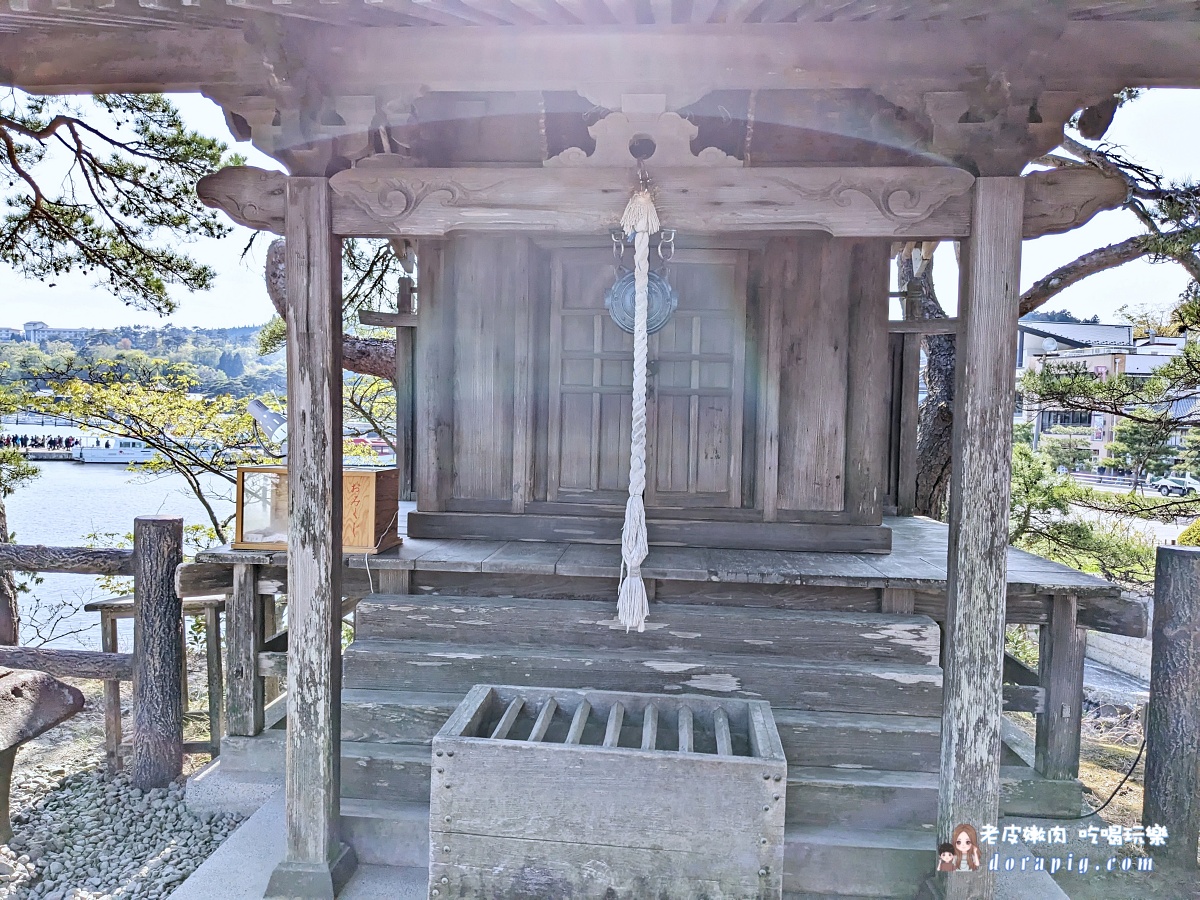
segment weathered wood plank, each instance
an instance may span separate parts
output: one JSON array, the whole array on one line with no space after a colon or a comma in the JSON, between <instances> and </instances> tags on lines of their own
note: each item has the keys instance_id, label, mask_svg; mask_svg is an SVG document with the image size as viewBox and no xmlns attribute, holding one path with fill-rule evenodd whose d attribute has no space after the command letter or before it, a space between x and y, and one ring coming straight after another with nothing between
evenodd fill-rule
<instances>
[{"instance_id":1,"label":"weathered wood plank","mask_svg":"<svg viewBox=\"0 0 1200 900\"><path fill-rule=\"evenodd\" d=\"M375 597L359 604L359 640L422 641L441 639L460 647L494 644L534 648L552 646L561 648L674 650L696 655L704 653L738 653L803 660L829 660L938 665L941 629L925 618L830 612L811 613L800 619L787 610L677 604L654 604L646 632L626 634L611 606L592 601L501 599L470 597Z\"/></svg>"},{"instance_id":2,"label":"weathered wood plank","mask_svg":"<svg viewBox=\"0 0 1200 900\"><path fill-rule=\"evenodd\" d=\"M56 677L71 677L113 681L132 681L133 655L128 654L88 651L60 650L45 648L8 647L0 647L0 666L16 669L29 669L45 672Z\"/></svg>"},{"instance_id":3,"label":"weathered wood plank","mask_svg":"<svg viewBox=\"0 0 1200 900\"><path fill-rule=\"evenodd\" d=\"M133 552L129 550L62 547L0 543L0 571L5 569L31 572L129 576L134 574Z\"/></svg>"},{"instance_id":4,"label":"weathered wood plank","mask_svg":"<svg viewBox=\"0 0 1200 900\"><path fill-rule=\"evenodd\" d=\"M1011 335L1016 332L1024 185L1019 178L991 177L977 180L973 197L972 234L965 246L958 343L948 559L947 652L937 839L949 842L954 826L961 822L994 822L999 816L999 776L1003 622L1007 558L1015 352ZM947 900L991 896L995 875L983 869L947 880Z\"/></svg>"},{"instance_id":5,"label":"weathered wood plank","mask_svg":"<svg viewBox=\"0 0 1200 900\"><path fill-rule=\"evenodd\" d=\"M603 671L606 689L647 693L683 691L727 696L737 691L753 691L777 707L881 713L902 707L917 715L937 714L941 709L941 675L935 667L897 664L875 665L848 663L801 664L770 657L706 655L702 660L664 652L649 660L643 651L570 652L479 646L463 652L448 652L443 644L408 642L358 641L345 651L346 678L359 689L466 692L474 684L501 683L515 672L530 673L529 682L553 684L568 688L582 688L595 685L598 671Z\"/></svg>"},{"instance_id":6,"label":"weathered wood plank","mask_svg":"<svg viewBox=\"0 0 1200 900\"><path fill-rule=\"evenodd\" d=\"M972 176L963 169L948 167L910 168L660 168L655 169L656 204L664 221L686 222L691 233L820 229L832 234L859 237L962 238L968 231ZM334 232L343 236L385 237L403 234L426 237L443 236L460 229L479 231L563 231L605 234L620 217L627 198L624 186L630 182L627 169L553 167L542 169L387 169L365 168L342 170L331 178ZM196 190L203 201L249 227L278 228L281 221L279 190L284 174L226 168L201 180Z\"/></svg>"},{"instance_id":7,"label":"weathered wood plank","mask_svg":"<svg viewBox=\"0 0 1200 900\"><path fill-rule=\"evenodd\" d=\"M795 295L785 296L781 323L783 350L781 360L779 426L779 508L784 509L843 510L845 503L845 487L850 290L853 241L816 237L789 241L789 248L797 257L789 263L798 270ZM855 327L870 327L866 321Z\"/></svg>"},{"instance_id":8,"label":"weathered wood plank","mask_svg":"<svg viewBox=\"0 0 1200 900\"><path fill-rule=\"evenodd\" d=\"M891 546L890 530L883 526L859 525L834 526L792 522L738 523L652 519L646 523L651 544L662 546L797 550L829 552L887 553ZM582 517L453 513L416 512L409 515L409 533L417 537L442 540L465 538L476 541L508 541L512 540L591 543L619 545L621 519L606 517Z\"/></svg>"},{"instance_id":9,"label":"weathered wood plank","mask_svg":"<svg viewBox=\"0 0 1200 900\"><path fill-rule=\"evenodd\" d=\"M1045 690L1041 687L1005 684L1002 688L1002 708L1004 712L1015 712L1042 713L1045 709Z\"/></svg>"},{"instance_id":10,"label":"weathered wood plank","mask_svg":"<svg viewBox=\"0 0 1200 900\"><path fill-rule=\"evenodd\" d=\"M785 753L791 764L814 766L837 766L900 771L937 772L939 764L940 738L940 717L919 718L909 715L872 715L775 709L774 715Z\"/></svg>"}]
</instances>

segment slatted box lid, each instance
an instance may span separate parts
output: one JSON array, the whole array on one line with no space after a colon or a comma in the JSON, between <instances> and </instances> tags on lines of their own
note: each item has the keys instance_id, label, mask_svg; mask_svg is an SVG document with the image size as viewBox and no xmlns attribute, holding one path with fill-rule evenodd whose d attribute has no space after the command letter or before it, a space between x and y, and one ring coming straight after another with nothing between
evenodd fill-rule
<instances>
[{"instance_id":1,"label":"slatted box lid","mask_svg":"<svg viewBox=\"0 0 1200 900\"><path fill-rule=\"evenodd\" d=\"M582 897L653 898L781 898L782 884L786 762L769 703L738 699L479 685L473 688L433 740L430 819L430 898L497 896Z\"/></svg>"}]
</instances>

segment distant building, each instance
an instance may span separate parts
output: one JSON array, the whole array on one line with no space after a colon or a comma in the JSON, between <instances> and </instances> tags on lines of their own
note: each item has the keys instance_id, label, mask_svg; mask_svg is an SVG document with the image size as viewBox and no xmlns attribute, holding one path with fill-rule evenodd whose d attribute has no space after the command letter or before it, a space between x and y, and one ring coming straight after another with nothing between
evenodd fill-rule
<instances>
[{"instance_id":1,"label":"distant building","mask_svg":"<svg viewBox=\"0 0 1200 900\"><path fill-rule=\"evenodd\" d=\"M1132 324L1096 324L1088 323L1030 322L1020 321L1018 325L1017 377L1031 366L1032 361L1050 352L1101 346L1131 346L1134 342Z\"/></svg>"},{"instance_id":2,"label":"distant building","mask_svg":"<svg viewBox=\"0 0 1200 900\"><path fill-rule=\"evenodd\" d=\"M58 341L74 343L85 340L92 330L84 328L51 328L46 323L39 321L31 321L24 324L24 339L31 343L53 342Z\"/></svg>"},{"instance_id":3,"label":"distant building","mask_svg":"<svg viewBox=\"0 0 1200 900\"><path fill-rule=\"evenodd\" d=\"M1036 371L1043 363L1076 365L1101 381L1118 374L1133 379L1148 379L1160 367L1183 353L1187 337L1150 336L1146 338L1130 339L1128 343L1075 347L1063 346L1053 351L1042 350L1030 357L1029 366ZM1026 421L1035 421L1035 435L1053 433L1059 429L1089 429L1088 442L1095 464L1103 458L1105 444L1113 442L1116 427L1123 417L1104 413L1072 410L1043 409L1038 416L1034 410L1028 410ZM1182 442L1181 431L1168 441L1174 446ZM1118 328L1126 326L1089 326L1096 328ZM1037 323L1038 327L1049 324L1058 327L1060 323Z\"/></svg>"},{"instance_id":4,"label":"distant building","mask_svg":"<svg viewBox=\"0 0 1200 900\"><path fill-rule=\"evenodd\" d=\"M5 327L0 327L0 342L14 342L23 340L24 336L23 330Z\"/></svg>"}]
</instances>

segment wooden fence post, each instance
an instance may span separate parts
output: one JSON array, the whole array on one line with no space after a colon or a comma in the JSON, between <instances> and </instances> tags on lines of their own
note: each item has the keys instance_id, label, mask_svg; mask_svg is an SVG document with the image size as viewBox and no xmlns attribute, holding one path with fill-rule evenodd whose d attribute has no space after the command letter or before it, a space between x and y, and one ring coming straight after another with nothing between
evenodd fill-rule
<instances>
[{"instance_id":1,"label":"wooden fence post","mask_svg":"<svg viewBox=\"0 0 1200 900\"><path fill-rule=\"evenodd\" d=\"M263 618L262 604L257 592L258 566L246 564L233 565L233 579L232 590L226 605L226 638L227 654L226 709L225 722L228 735L255 736L263 730L264 685L258 669L258 654L262 646Z\"/></svg>"},{"instance_id":2,"label":"wooden fence post","mask_svg":"<svg viewBox=\"0 0 1200 900\"><path fill-rule=\"evenodd\" d=\"M183 656L182 605L174 586L175 569L182 563L182 519L177 517L149 516L135 518L134 539L135 616L133 668L133 748L131 772L133 783L143 790L165 786L182 773L183 737L183 714L181 690L181 661Z\"/></svg>"},{"instance_id":3,"label":"wooden fence post","mask_svg":"<svg viewBox=\"0 0 1200 900\"><path fill-rule=\"evenodd\" d=\"M1051 599L1049 624L1041 627L1039 655L1039 683L1045 692L1044 711L1037 716L1035 745L1037 771L1047 779L1066 780L1077 778L1080 747L1080 732L1087 629L1077 626L1077 598L1073 595L1057 595Z\"/></svg>"},{"instance_id":4,"label":"wooden fence post","mask_svg":"<svg viewBox=\"0 0 1200 900\"><path fill-rule=\"evenodd\" d=\"M1197 846L1200 839L1200 701L1200 575L1200 549L1161 546L1157 549L1152 642L1151 681L1146 725L1146 755L1143 819L1144 826L1166 826L1168 834L1164 847L1150 847L1156 853L1194 870L1197 866Z\"/></svg>"}]
</instances>

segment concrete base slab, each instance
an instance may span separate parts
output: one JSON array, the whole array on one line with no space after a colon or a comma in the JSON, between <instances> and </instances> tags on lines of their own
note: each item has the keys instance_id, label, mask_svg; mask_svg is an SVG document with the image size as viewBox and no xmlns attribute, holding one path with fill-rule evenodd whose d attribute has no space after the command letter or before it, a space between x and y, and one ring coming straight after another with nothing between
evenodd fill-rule
<instances>
[{"instance_id":1,"label":"concrete base slab","mask_svg":"<svg viewBox=\"0 0 1200 900\"><path fill-rule=\"evenodd\" d=\"M195 813L233 813L243 816L251 816L283 786L283 776L229 770L219 757L188 778L185 797L186 805Z\"/></svg>"},{"instance_id":2,"label":"concrete base slab","mask_svg":"<svg viewBox=\"0 0 1200 900\"><path fill-rule=\"evenodd\" d=\"M284 857L285 847L284 808L285 799L283 789L278 789L273 797L248 819L170 895L170 900L261 900L265 894L271 874Z\"/></svg>"},{"instance_id":3,"label":"concrete base slab","mask_svg":"<svg viewBox=\"0 0 1200 900\"><path fill-rule=\"evenodd\" d=\"M284 794L283 789L276 789L273 795L245 822L178 888L170 896L170 900L262 900L272 874L283 859L285 851ZM339 895L339 900L425 900L428 895L426 867L394 867L362 864L355 872ZM427 836L420 849L427 854Z\"/></svg>"}]
</instances>

